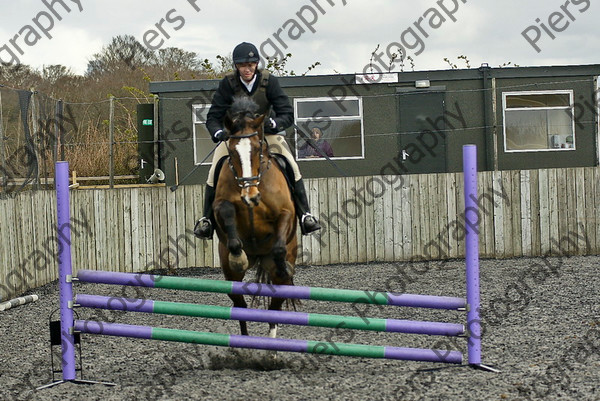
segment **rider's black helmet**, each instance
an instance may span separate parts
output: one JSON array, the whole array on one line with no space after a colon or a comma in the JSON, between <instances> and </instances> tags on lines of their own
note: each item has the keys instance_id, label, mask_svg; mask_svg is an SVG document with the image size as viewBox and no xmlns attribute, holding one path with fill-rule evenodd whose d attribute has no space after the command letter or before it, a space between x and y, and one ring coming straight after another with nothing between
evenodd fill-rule
<instances>
[{"instance_id":1,"label":"rider's black helmet","mask_svg":"<svg viewBox=\"0 0 600 401\"><path fill-rule=\"evenodd\" d=\"M253 44L246 42L242 42L235 47L233 51L233 55L232 56L234 65L235 64L249 62L259 62L259 53L257 49Z\"/></svg>"}]
</instances>

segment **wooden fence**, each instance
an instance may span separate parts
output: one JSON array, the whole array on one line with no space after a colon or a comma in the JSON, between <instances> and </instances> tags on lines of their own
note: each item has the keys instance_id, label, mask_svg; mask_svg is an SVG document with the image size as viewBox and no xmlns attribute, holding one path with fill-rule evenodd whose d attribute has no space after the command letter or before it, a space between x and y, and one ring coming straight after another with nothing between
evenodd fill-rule
<instances>
[{"instance_id":1,"label":"wooden fence","mask_svg":"<svg viewBox=\"0 0 600 401\"><path fill-rule=\"evenodd\" d=\"M441 260L464 257L464 207L462 173L397 176L378 176L314 179L306 179L312 211L319 216L323 227L321 234L301 238L298 263L319 265L376 261ZM196 240L191 231L202 210L203 185L189 185L172 192L167 188L132 188L105 190L71 190L71 235L74 272L79 268L130 272L198 266L219 266L215 242ZM600 226L596 212L600 209L600 168L580 168L485 172L479 173L479 216L473 211L466 212L466 222L470 225L480 222L480 253L482 257L500 258L547 255L598 254L600 249ZM28 191L0 199L0 302L57 278L56 250L61 228L56 227L56 201L54 191Z\"/></svg>"}]
</instances>

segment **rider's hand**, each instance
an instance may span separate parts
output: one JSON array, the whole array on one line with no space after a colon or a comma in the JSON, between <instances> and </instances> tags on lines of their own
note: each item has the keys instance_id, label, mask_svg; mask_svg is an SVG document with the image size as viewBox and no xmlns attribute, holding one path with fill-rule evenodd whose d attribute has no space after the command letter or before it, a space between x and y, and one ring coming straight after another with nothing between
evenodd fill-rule
<instances>
[{"instance_id":1,"label":"rider's hand","mask_svg":"<svg viewBox=\"0 0 600 401\"><path fill-rule=\"evenodd\" d=\"M222 130L217 130L219 131L215 132L214 137L215 142L217 142L226 141L228 138L226 131Z\"/></svg>"}]
</instances>

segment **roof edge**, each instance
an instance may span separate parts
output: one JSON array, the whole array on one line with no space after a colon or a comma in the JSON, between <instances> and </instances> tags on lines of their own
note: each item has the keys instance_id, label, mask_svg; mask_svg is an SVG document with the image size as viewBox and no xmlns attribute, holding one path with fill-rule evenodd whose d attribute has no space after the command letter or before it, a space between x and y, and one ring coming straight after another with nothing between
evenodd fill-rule
<instances>
[{"instance_id":1,"label":"roof edge","mask_svg":"<svg viewBox=\"0 0 600 401\"><path fill-rule=\"evenodd\" d=\"M463 69L432 70L400 72L390 72L398 75L398 83L413 82L417 80L457 80L480 79L482 75L482 71L487 70L489 77L502 78L506 79L511 78L545 77L562 76L587 76L600 75L600 64L582 65L538 66L493 68L486 65L477 68ZM355 85L355 76L361 73L348 74L311 75L299 76L285 76L279 77L280 85L284 87L315 86L338 86ZM149 91L156 94L161 93L207 91L216 90L221 79L207 79L203 80L158 81L149 83Z\"/></svg>"}]
</instances>

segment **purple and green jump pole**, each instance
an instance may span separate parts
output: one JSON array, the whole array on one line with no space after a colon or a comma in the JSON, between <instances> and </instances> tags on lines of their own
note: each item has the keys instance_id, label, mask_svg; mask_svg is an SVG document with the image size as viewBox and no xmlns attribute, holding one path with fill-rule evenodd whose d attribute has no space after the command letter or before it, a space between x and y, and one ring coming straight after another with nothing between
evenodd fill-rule
<instances>
[{"instance_id":1,"label":"purple and green jump pole","mask_svg":"<svg viewBox=\"0 0 600 401\"><path fill-rule=\"evenodd\" d=\"M303 340L234 335L152 327L81 320L75 320L75 330L87 333L123 337L128 337L200 344L218 346L305 353L389 359L451 363L462 364L462 353L458 351L453 351L409 348L326 342Z\"/></svg>"},{"instance_id":2,"label":"purple and green jump pole","mask_svg":"<svg viewBox=\"0 0 600 401\"><path fill-rule=\"evenodd\" d=\"M465 326L461 324L424 321L418 321L347 316L289 311L282 311L220 306L159 301L83 294L77 294L75 304L81 307L159 314L198 317L229 320L249 321L308 326L390 332L450 336L458 336L465 333Z\"/></svg>"},{"instance_id":3,"label":"purple and green jump pole","mask_svg":"<svg viewBox=\"0 0 600 401\"><path fill-rule=\"evenodd\" d=\"M466 302L464 298L393 293L389 292L366 291L312 287L225 281L143 274L84 270L79 270L77 280L81 282L169 289L255 296L259 296L339 302L427 308L455 310L462 310L466 308Z\"/></svg>"}]
</instances>

